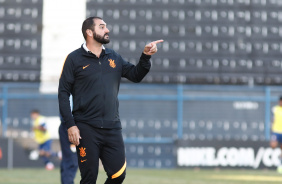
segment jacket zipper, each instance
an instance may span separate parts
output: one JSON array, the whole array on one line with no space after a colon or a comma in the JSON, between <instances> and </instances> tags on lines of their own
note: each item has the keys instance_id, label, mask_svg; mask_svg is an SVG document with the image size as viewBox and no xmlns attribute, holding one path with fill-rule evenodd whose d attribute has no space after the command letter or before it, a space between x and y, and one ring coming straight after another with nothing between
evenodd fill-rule
<instances>
[{"instance_id":1,"label":"jacket zipper","mask_svg":"<svg viewBox=\"0 0 282 184\"><path fill-rule=\"evenodd\" d=\"M102 64L100 60L100 59L99 57L99 62L101 73L101 79L102 89L103 101L104 103L105 101L105 91L104 93L105 89L104 91L103 79ZM103 127L104 121L103 123L105 111L105 106L103 102L102 112L102 124L101 128L103 128Z\"/></svg>"}]
</instances>

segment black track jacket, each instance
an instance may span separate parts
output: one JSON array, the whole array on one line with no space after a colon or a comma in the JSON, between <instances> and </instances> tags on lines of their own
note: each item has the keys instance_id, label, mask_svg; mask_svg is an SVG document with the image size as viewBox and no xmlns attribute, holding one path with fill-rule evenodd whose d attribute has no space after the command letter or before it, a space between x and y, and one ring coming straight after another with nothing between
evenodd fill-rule
<instances>
[{"instance_id":1,"label":"black track jacket","mask_svg":"<svg viewBox=\"0 0 282 184\"><path fill-rule=\"evenodd\" d=\"M151 56L146 55L142 52L139 62L136 66L126 61L118 54L113 50L107 48L101 52L100 59L90 52L88 53L82 46L68 55L65 62L59 82L58 95L60 112L68 128L75 126L75 122L86 123L99 128L121 128L118 109L119 105L118 99L118 95L121 77L124 77L133 82L140 82L150 70L151 65L150 60ZM71 93L73 96L73 110L71 114L69 97Z\"/></svg>"}]
</instances>

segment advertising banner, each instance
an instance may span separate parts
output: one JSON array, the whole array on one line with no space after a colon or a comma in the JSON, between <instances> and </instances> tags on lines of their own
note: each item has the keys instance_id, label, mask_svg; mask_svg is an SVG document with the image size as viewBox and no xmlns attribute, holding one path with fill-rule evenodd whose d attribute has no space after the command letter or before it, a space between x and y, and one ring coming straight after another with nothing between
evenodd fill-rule
<instances>
[{"instance_id":1,"label":"advertising banner","mask_svg":"<svg viewBox=\"0 0 282 184\"><path fill-rule=\"evenodd\" d=\"M279 148L273 149L269 147L269 142L263 141L237 141L233 140L229 141L218 141L215 140L211 141L177 141L177 167L217 167L242 168L251 168L255 169L260 168L276 168L280 163L281 150Z\"/></svg>"}]
</instances>

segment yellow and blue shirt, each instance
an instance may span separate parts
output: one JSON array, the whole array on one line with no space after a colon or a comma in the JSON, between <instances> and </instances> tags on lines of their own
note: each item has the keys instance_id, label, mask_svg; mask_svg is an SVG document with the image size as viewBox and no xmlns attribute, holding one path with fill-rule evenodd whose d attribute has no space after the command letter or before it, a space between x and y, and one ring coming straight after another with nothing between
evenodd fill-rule
<instances>
[{"instance_id":1,"label":"yellow and blue shirt","mask_svg":"<svg viewBox=\"0 0 282 184\"><path fill-rule=\"evenodd\" d=\"M274 118L273 119L272 130L275 134L276 133L282 134L282 106L276 105L278 106L274 106L272 110Z\"/></svg>"},{"instance_id":2,"label":"yellow and blue shirt","mask_svg":"<svg viewBox=\"0 0 282 184\"><path fill-rule=\"evenodd\" d=\"M38 130L34 130L35 140L37 143L42 144L47 141L50 140L50 132L49 134L48 130L44 131ZM45 128L46 128L46 124L45 117L43 116L39 116L38 118L33 121L33 127L42 126Z\"/></svg>"}]
</instances>

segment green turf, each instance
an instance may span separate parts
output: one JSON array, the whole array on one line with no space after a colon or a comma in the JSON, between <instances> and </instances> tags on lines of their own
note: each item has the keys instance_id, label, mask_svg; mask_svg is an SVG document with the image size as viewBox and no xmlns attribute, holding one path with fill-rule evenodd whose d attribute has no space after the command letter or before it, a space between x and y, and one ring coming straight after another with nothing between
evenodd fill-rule
<instances>
[{"instance_id":1,"label":"green turf","mask_svg":"<svg viewBox=\"0 0 282 184\"><path fill-rule=\"evenodd\" d=\"M127 176L123 184L278 184L282 183L282 175L270 170L227 170L223 169L219 170L205 170L183 169L164 170L150 169L127 169ZM60 179L59 170L47 171L43 169L13 169L15 170L0 169L0 184L59 184ZM96 184L100 184L104 183L106 177L105 172L101 170ZM79 183L79 172L76 177L75 182L77 184Z\"/></svg>"}]
</instances>

